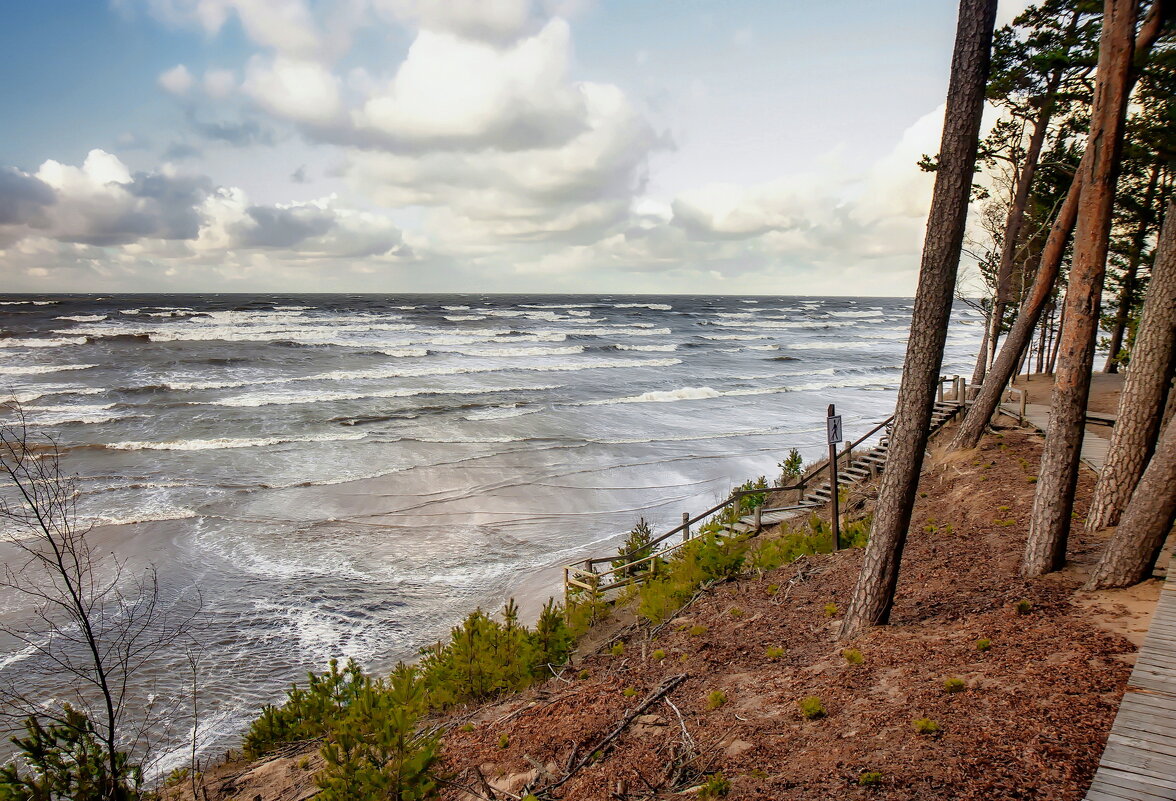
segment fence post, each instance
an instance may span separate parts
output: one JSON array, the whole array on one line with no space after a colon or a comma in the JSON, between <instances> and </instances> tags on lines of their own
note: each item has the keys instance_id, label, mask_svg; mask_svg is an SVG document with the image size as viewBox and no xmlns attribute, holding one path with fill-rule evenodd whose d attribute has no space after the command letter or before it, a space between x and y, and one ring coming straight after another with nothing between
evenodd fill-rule
<instances>
[{"instance_id":1,"label":"fence post","mask_svg":"<svg viewBox=\"0 0 1176 801\"><path fill-rule=\"evenodd\" d=\"M960 393L957 398L959 406L964 407L966 406L967 392L967 378L960 376Z\"/></svg>"},{"instance_id":2,"label":"fence post","mask_svg":"<svg viewBox=\"0 0 1176 801\"><path fill-rule=\"evenodd\" d=\"M837 443L834 438L831 423L829 428L829 464L831 495L833 540L834 550L840 550L839 490L837 468ZM835 415L835 409L834 404L829 404L827 414L831 422ZM940 392L943 387L940 383Z\"/></svg>"},{"instance_id":3,"label":"fence post","mask_svg":"<svg viewBox=\"0 0 1176 801\"><path fill-rule=\"evenodd\" d=\"M754 514L754 527L757 534L762 528L762 505L755 507Z\"/></svg>"},{"instance_id":4,"label":"fence post","mask_svg":"<svg viewBox=\"0 0 1176 801\"><path fill-rule=\"evenodd\" d=\"M682 519L683 530L682 535L682 541L687 542L690 538L690 528L689 521L690 517L688 512L682 512Z\"/></svg>"},{"instance_id":5,"label":"fence post","mask_svg":"<svg viewBox=\"0 0 1176 801\"><path fill-rule=\"evenodd\" d=\"M944 398L943 387L943 382L945 377L941 376L937 384L937 403L943 403Z\"/></svg>"},{"instance_id":6,"label":"fence post","mask_svg":"<svg viewBox=\"0 0 1176 801\"><path fill-rule=\"evenodd\" d=\"M1026 420L1027 390L1022 389L1020 393L1019 408L1019 421L1021 426L1025 426Z\"/></svg>"},{"instance_id":7,"label":"fence post","mask_svg":"<svg viewBox=\"0 0 1176 801\"><path fill-rule=\"evenodd\" d=\"M563 569L564 579L564 584L563 588L564 592L564 607L565 615L567 615L570 608L570 574L569 569L566 565Z\"/></svg>"}]
</instances>

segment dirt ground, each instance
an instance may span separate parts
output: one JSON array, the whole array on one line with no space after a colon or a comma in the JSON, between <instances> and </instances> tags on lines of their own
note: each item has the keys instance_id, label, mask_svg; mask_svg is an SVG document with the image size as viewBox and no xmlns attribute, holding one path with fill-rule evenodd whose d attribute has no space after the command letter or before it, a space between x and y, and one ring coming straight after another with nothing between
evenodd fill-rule
<instances>
[{"instance_id":1,"label":"dirt ground","mask_svg":"<svg viewBox=\"0 0 1176 801\"><path fill-rule=\"evenodd\" d=\"M1041 436L1018 431L987 435L976 451L931 459L923 476L890 624L844 643L835 634L861 564L861 550L807 558L764 575L726 582L703 596L655 635L647 628L618 624L625 651L615 656L606 648L578 657L557 679L493 703L455 713L444 741L444 769L451 778L445 799L517 798L527 783L551 784L586 756L594 757L547 797L570 799L666 799L698 785L702 776L720 771L729 782L731 799L1080 799L1093 775L1159 586L1154 581L1128 591L1075 595L1104 541L1079 525L1093 486L1093 473L1082 470L1067 569L1039 580L1023 580L1018 573L1040 451ZM209 773L212 799L291 800L311 797L317 758L292 752L257 766L226 764ZM681 675L680 684L640 712L605 749L600 743L660 685ZM798 701L818 697L825 715L811 720L800 715ZM933 720L939 731L919 735L914 720ZM947 679L963 682L958 692L948 692ZM865 774L877 774L871 787L860 784Z\"/></svg>"}]
</instances>

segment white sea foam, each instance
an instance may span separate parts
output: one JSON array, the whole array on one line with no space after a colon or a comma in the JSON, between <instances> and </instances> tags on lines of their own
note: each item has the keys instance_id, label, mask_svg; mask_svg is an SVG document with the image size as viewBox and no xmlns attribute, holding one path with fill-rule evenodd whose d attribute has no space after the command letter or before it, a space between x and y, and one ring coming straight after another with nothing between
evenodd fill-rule
<instances>
[{"instance_id":1,"label":"white sea foam","mask_svg":"<svg viewBox=\"0 0 1176 801\"><path fill-rule=\"evenodd\" d=\"M342 441L353 441L362 439L366 436L366 432L327 432L322 434L297 437L229 438L195 439L166 442L133 441L119 442L106 445L108 449L123 450L161 450L198 451L218 449L232 449L254 447L265 447L279 444Z\"/></svg>"},{"instance_id":2,"label":"white sea foam","mask_svg":"<svg viewBox=\"0 0 1176 801\"><path fill-rule=\"evenodd\" d=\"M445 352L474 356L497 357L552 356L561 356L578 354L584 352L584 346L568 346L547 348L543 347L516 347L446 348Z\"/></svg>"},{"instance_id":3,"label":"white sea foam","mask_svg":"<svg viewBox=\"0 0 1176 801\"><path fill-rule=\"evenodd\" d=\"M124 418L129 415L112 410L114 404L82 404L70 406L26 406L25 410L31 423L45 426L75 423L82 424L96 424Z\"/></svg>"},{"instance_id":4,"label":"white sea foam","mask_svg":"<svg viewBox=\"0 0 1176 801\"><path fill-rule=\"evenodd\" d=\"M747 341L767 339L772 338L768 335L740 334L716 334L714 335L700 335L704 339L715 341Z\"/></svg>"},{"instance_id":5,"label":"white sea foam","mask_svg":"<svg viewBox=\"0 0 1176 801\"><path fill-rule=\"evenodd\" d=\"M95 364L76 364L74 365L35 365L0 367L0 375L38 375L59 372L89 369L99 366Z\"/></svg>"},{"instance_id":6,"label":"white sea foam","mask_svg":"<svg viewBox=\"0 0 1176 801\"><path fill-rule=\"evenodd\" d=\"M108 317L104 314L97 314L93 315L85 315L63 316L56 317L55 319L79 322L92 322L104 320Z\"/></svg>"},{"instance_id":7,"label":"white sea foam","mask_svg":"<svg viewBox=\"0 0 1176 801\"><path fill-rule=\"evenodd\" d=\"M538 391L559 388L554 385L541 386L495 387L444 390L424 388L416 389L396 389L349 392L317 392L311 391L299 393L252 393L206 402L201 405L215 405L235 407L255 407L271 405L289 405L375 398L410 397L424 395L459 395Z\"/></svg>"},{"instance_id":8,"label":"white sea foam","mask_svg":"<svg viewBox=\"0 0 1176 801\"><path fill-rule=\"evenodd\" d=\"M20 347L31 348L47 348L80 345L87 343L86 337L68 337L40 338L0 338L0 348L16 348Z\"/></svg>"},{"instance_id":9,"label":"white sea foam","mask_svg":"<svg viewBox=\"0 0 1176 801\"><path fill-rule=\"evenodd\" d=\"M517 404L509 404L486 409L476 410L464 416L466 420L474 421L487 420L505 419L517 417L537 412L540 409L534 408L525 408L521 407Z\"/></svg>"},{"instance_id":10,"label":"white sea foam","mask_svg":"<svg viewBox=\"0 0 1176 801\"><path fill-rule=\"evenodd\" d=\"M661 403L688 400L708 399L721 397L724 393L707 386L702 387L690 387L672 390L652 391L633 396L589 401L583 402L577 405L607 405L631 403L645 403L654 402Z\"/></svg>"},{"instance_id":11,"label":"white sea foam","mask_svg":"<svg viewBox=\"0 0 1176 801\"><path fill-rule=\"evenodd\" d=\"M678 344L658 345L633 345L619 344L615 346L620 350L635 351L658 352L672 352L678 349Z\"/></svg>"},{"instance_id":12,"label":"white sea foam","mask_svg":"<svg viewBox=\"0 0 1176 801\"><path fill-rule=\"evenodd\" d=\"M478 321L487 319L485 315L475 314L469 314L467 315L444 315L443 319L456 322L463 321Z\"/></svg>"},{"instance_id":13,"label":"white sea foam","mask_svg":"<svg viewBox=\"0 0 1176 801\"><path fill-rule=\"evenodd\" d=\"M627 308L644 308L659 311L668 311L672 309L672 305L664 304L620 303L622 304L614 304L613 307L618 309Z\"/></svg>"},{"instance_id":14,"label":"white sea foam","mask_svg":"<svg viewBox=\"0 0 1176 801\"><path fill-rule=\"evenodd\" d=\"M428 350L424 348L392 348L377 351L384 355L406 358L419 357L427 356Z\"/></svg>"},{"instance_id":15,"label":"white sea foam","mask_svg":"<svg viewBox=\"0 0 1176 801\"><path fill-rule=\"evenodd\" d=\"M788 343L787 348L794 350L814 350L837 349L861 349L866 343L862 342L826 341L817 341Z\"/></svg>"},{"instance_id":16,"label":"white sea foam","mask_svg":"<svg viewBox=\"0 0 1176 801\"><path fill-rule=\"evenodd\" d=\"M543 309L576 309L591 308L597 304L586 303L588 304L520 304L520 308Z\"/></svg>"},{"instance_id":17,"label":"white sea foam","mask_svg":"<svg viewBox=\"0 0 1176 801\"><path fill-rule=\"evenodd\" d=\"M468 311L471 307L467 305L462 305L450 306L442 306L442 308L448 311Z\"/></svg>"},{"instance_id":18,"label":"white sea foam","mask_svg":"<svg viewBox=\"0 0 1176 801\"><path fill-rule=\"evenodd\" d=\"M563 334L570 335L610 336L614 335L627 336L669 336L671 332L669 328L640 328L636 329L618 326L607 328L596 328L564 329Z\"/></svg>"},{"instance_id":19,"label":"white sea foam","mask_svg":"<svg viewBox=\"0 0 1176 801\"><path fill-rule=\"evenodd\" d=\"M197 514L194 510L182 507L166 506L158 509L143 509L123 515L117 515L109 516L105 515L94 518L95 525L113 526L118 525L128 525L138 523L195 518Z\"/></svg>"},{"instance_id":20,"label":"white sea foam","mask_svg":"<svg viewBox=\"0 0 1176 801\"><path fill-rule=\"evenodd\" d=\"M831 316L846 318L868 318L881 317L885 316L883 312L879 311L832 311L827 313Z\"/></svg>"}]
</instances>

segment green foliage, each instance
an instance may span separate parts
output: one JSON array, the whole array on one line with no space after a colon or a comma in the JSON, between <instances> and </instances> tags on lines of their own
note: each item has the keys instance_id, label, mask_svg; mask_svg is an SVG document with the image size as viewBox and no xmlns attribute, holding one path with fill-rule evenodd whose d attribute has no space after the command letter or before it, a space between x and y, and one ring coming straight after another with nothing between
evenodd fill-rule
<instances>
[{"instance_id":1,"label":"green foliage","mask_svg":"<svg viewBox=\"0 0 1176 801\"><path fill-rule=\"evenodd\" d=\"M798 701L798 707L803 717L810 720L820 719L826 715L826 710L821 700L815 696L809 696Z\"/></svg>"},{"instance_id":2,"label":"green foliage","mask_svg":"<svg viewBox=\"0 0 1176 801\"><path fill-rule=\"evenodd\" d=\"M627 687L622 691L622 695L627 698L631 698L637 696L638 692L635 688L631 687Z\"/></svg>"},{"instance_id":3,"label":"green foliage","mask_svg":"<svg viewBox=\"0 0 1176 801\"><path fill-rule=\"evenodd\" d=\"M802 556L830 552L834 549L831 525L812 513L800 527L788 528L779 536L762 541L749 557L749 564L760 573L769 572ZM868 540L871 518L867 517L845 522L841 531L843 547L864 547Z\"/></svg>"},{"instance_id":4,"label":"green foliage","mask_svg":"<svg viewBox=\"0 0 1176 801\"><path fill-rule=\"evenodd\" d=\"M509 747L510 741L509 735L503 733L500 737L498 743L498 747L501 749L505 749Z\"/></svg>"},{"instance_id":5,"label":"green foliage","mask_svg":"<svg viewBox=\"0 0 1176 801\"><path fill-rule=\"evenodd\" d=\"M190 774L190 769L186 767L178 767L169 772L163 783L164 787L176 787L188 781Z\"/></svg>"},{"instance_id":6,"label":"green foliage","mask_svg":"<svg viewBox=\"0 0 1176 801\"><path fill-rule=\"evenodd\" d=\"M769 660L775 660L781 658L785 652L784 648L775 646L769 646L764 653Z\"/></svg>"},{"instance_id":7,"label":"green foliage","mask_svg":"<svg viewBox=\"0 0 1176 801\"><path fill-rule=\"evenodd\" d=\"M581 670L577 677L581 680L586 680L590 678L590 673L587 669Z\"/></svg>"},{"instance_id":8,"label":"green foliage","mask_svg":"<svg viewBox=\"0 0 1176 801\"><path fill-rule=\"evenodd\" d=\"M949 677L943 681L943 688L946 693L956 693L963 692L966 687L965 682L961 679L957 677Z\"/></svg>"},{"instance_id":9,"label":"green foliage","mask_svg":"<svg viewBox=\"0 0 1176 801\"><path fill-rule=\"evenodd\" d=\"M984 652L990 649L992 643L990 639L986 638L980 638L975 641L975 647L977 651Z\"/></svg>"},{"instance_id":10,"label":"green foliage","mask_svg":"<svg viewBox=\"0 0 1176 801\"><path fill-rule=\"evenodd\" d=\"M857 782L859 786L868 787L872 787L880 785L884 775L878 771L866 771L860 775Z\"/></svg>"},{"instance_id":11,"label":"green foliage","mask_svg":"<svg viewBox=\"0 0 1176 801\"><path fill-rule=\"evenodd\" d=\"M739 607L733 607L729 610L729 614L733 617L737 619L743 617L744 611Z\"/></svg>"},{"instance_id":12,"label":"green foliage","mask_svg":"<svg viewBox=\"0 0 1176 801\"><path fill-rule=\"evenodd\" d=\"M26 736L11 738L21 754L17 759L0 767L0 798L4 801L53 801L68 799L75 801L105 801L112 798L135 801L141 798L142 773L139 766L130 764L127 755L119 751L115 755L114 776L111 775L109 752L100 740L92 723L84 713L66 705L59 720L45 724L37 716L25 719Z\"/></svg>"},{"instance_id":13,"label":"green foliage","mask_svg":"<svg viewBox=\"0 0 1176 801\"><path fill-rule=\"evenodd\" d=\"M1022 598L1015 606L1016 613L1019 615L1028 615L1033 609L1033 604L1027 599Z\"/></svg>"},{"instance_id":14,"label":"green foliage","mask_svg":"<svg viewBox=\"0 0 1176 801\"><path fill-rule=\"evenodd\" d=\"M832 602L825 604L823 610L825 617L835 617L839 612L839 606L835 603Z\"/></svg>"},{"instance_id":15,"label":"green foliage","mask_svg":"<svg viewBox=\"0 0 1176 801\"><path fill-rule=\"evenodd\" d=\"M468 722L459 727L459 731L469 733L475 731L476 727L471 723Z\"/></svg>"},{"instance_id":16,"label":"green foliage","mask_svg":"<svg viewBox=\"0 0 1176 801\"><path fill-rule=\"evenodd\" d=\"M785 459L779 462L778 466L781 472L781 485L787 485L791 482L799 480L803 472L803 460L800 453L796 448L792 448Z\"/></svg>"},{"instance_id":17,"label":"green foliage","mask_svg":"<svg viewBox=\"0 0 1176 801\"><path fill-rule=\"evenodd\" d=\"M308 686L304 689L294 685L288 692L286 702L280 706L265 705L257 719L252 722L244 737L243 748L246 758L255 759L284 744L318 738L336 726L352 703L371 681L353 660L349 660L345 668L340 671L337 660L332 659L328 671L320 675L308 673Z\"/></svg>"},{"instance_id":18,"label":"green foliage","mask_svg":"<svg viewBox=\"0 0 1176 801\"><path fill-rule=\"evenodd\" d=\"M730 781L726 779L721 771L719 771L708 776L705 782L699 787L698 796L701 799L716 799L725 797L730 793L731 787Z\"/></svg>"},{"instance_id":19,"label":"green foliage","mask_svg":"<svg viewBox=\"0 0 1176 801\"><path fill-rule=\"evenodd\" d=\"M725 705L728 699L724 691L720 690L714 690L708 694L706 706L710 710L715 710Z\"/></svg>"},{"instance_id":20,"label":"green foliage","mask_svg":"<svg viewBox=\"0 0 1176 801\"><path fill-rule=\"evenodd\" d=\"M845 660L850 665L861 665L864 661L864 657L861 651L855 648L850 648L842 650L841 654Z\"/></svg>"},{"instance_id":21,"label":"green foliage","mask_svg":"<svg viewBox=\"0 0 1176 801\"><path fill-rule=\"evenodd\" d=\"M713 531L703 533L680 548L666 561L658 576L643 583L638 590L638 615L655 624L664 622L686 603L703 584L737 575L742 568L747 547L745 536L723 536Z\"/></svg>"},{"instance_id":22,"label":"green foliage","mask_svg":"<svg viewBox=\"0 0 1176 801\"><path fill-rule=\"evenodd\" d=\"M653 552L653 546L649 545L653 537L651 526L642 516L630 532L625 541L618 551L619 558L610 564L616 571L617 579L636 576L651 569L653 562L650 561L635 565L629 563L649 557Z\"/></svg>"},{"instance_id":23,"label":"green foliage","mask_svg":"<svg viewBox=\"0 0 1176 801\"><path fill-rule=\"evenodd\" d=\"M609 650L611 655L621 657L625 652L625 644L623 641L619 641L614 643Z\"/></svg>"},{"instance_id":24,"label":"green foliage","mask_svg":"<svg viewBox=\"0 0 1176 801\"><path fill-rule=\"evenodd\" d=\"M320 801L375 801L379 800L414 801L436 797L438 783L433 770L440 747L440 735L417 732L419 719L427 707L426 686L417 668L400 663L386 681L368 681L361 688L335 727L330 731L321 752L326 765L316 778Z\"/></svg>"},{"instance_id":25,"label":"green foliage","mask_svg":"<svg viewBox=\"0 0 1176 801\"><path fill-rule=\"evenodd\" d=\"M698 637L707 633L708 629L705 625L697 624L690 627L687 632L690 637Z\"/></svg>"},{"instance_id":26,"label":"green foliage","mask_svg":"<svg viewBox=\"0 0 1176 801\"><path fill-rule=\"evenodd\" d=\"M942 729L937 722L929 718L924 717L912 720L912 726L915 732L920 735L931 736L938 734Z\"/></svg>"},{"instance_id":27,"label":"green foliage","mask_svg":"<svg viewBox=\"0 0 1176 801\"><path fill-rule=\"evenodd\" d=\"M662 649L657 649L651 654L651 658L655 660L660 662L666 658L666 652Z\"/></svg>"}]
</instances>

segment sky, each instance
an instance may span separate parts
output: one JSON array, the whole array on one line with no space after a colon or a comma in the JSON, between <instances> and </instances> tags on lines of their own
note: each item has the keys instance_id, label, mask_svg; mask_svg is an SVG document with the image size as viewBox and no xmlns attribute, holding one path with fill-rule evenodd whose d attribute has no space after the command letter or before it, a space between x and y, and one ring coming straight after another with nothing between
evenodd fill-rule
<instances>
[{"instance_id":1,"label":"sky","mask_svg":"<svg viewBox=\"0 0 1176 801\"><path fill-rule=\"evenodd\" d=\"M943 0L866 1L531 0L43 0L5 3L0 31L0 104L6 119L0 145L0 292L476 292L747 294L912 296L932 181L914 162L938 148L957 7ZM1005 0L997 22L1008 22L1026 3Z\"/></svg>"}]
</instances>

